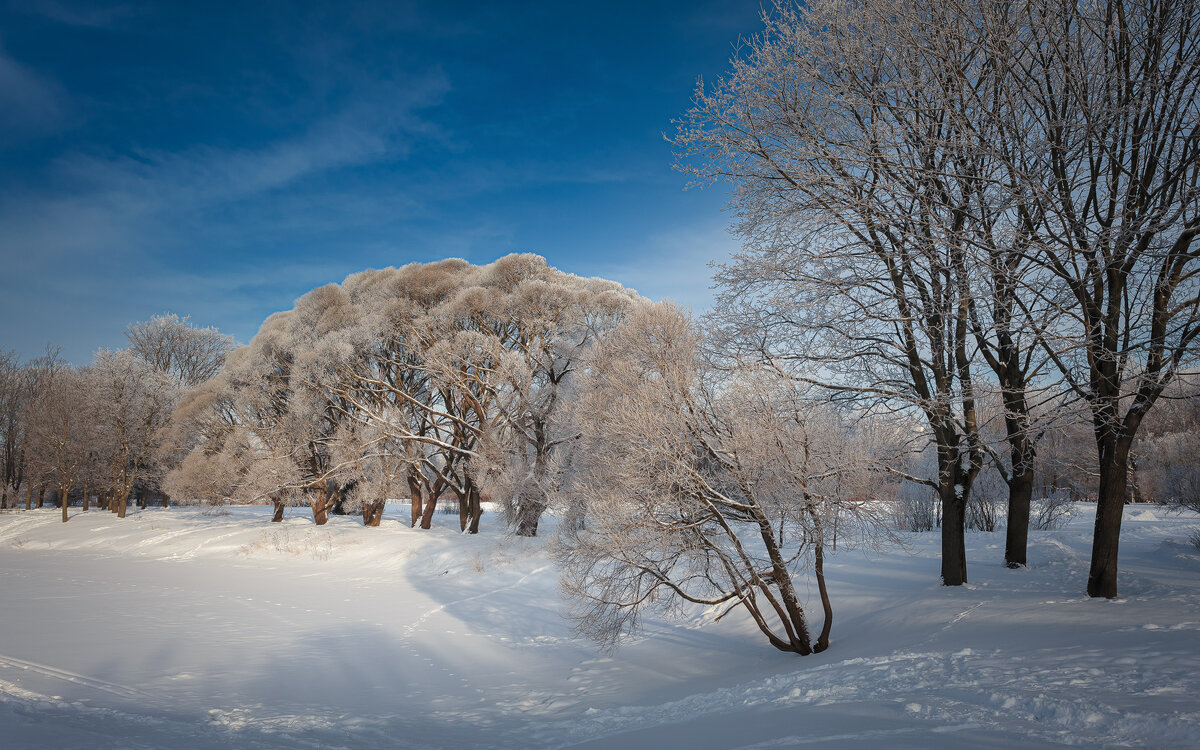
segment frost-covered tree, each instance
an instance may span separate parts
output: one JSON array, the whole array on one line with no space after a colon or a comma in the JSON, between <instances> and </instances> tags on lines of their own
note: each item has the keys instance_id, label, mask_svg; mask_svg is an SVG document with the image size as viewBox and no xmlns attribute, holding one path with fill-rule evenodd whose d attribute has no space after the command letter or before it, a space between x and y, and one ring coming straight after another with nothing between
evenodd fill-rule
<instances>
[{"instance_id":1,"label":"frost-covered tree","mask_svg":"<svg viewBox=\"0 0 1200 750\"><path fill-rule=\"evenodd\" d=\"M190 324L188 317L180 318L175 314L155 316L148 320L132 324L125 331L131 349L159 372L173 376L186 386L193 387L214 376L223 364L225 356L235 346L232 337L221 333L214 327L201 328Z\"/></svg>"},{"instance_id":2,"label":"frost-covered tree","mask_svg":"<svg viewBox=\"0 0 1200 750\"><path fill-rule=\"evenodd\" d=\"M978 186L962 172L977 166L963 134L968 125L955 113L953 99L969 81L957 72L975 65L976 52L952 24L931 10L937 3L818 0L801 9L779 4L765 16L766 29L741 48L730 73L710 88L702 84L675 137L683 168L702 180L727 179L735 186L733 205L744 250L718 272L720 292L717 316L730 347L747 362L760 362L802 382L815 383L864 406L922 413L937 456L937 477L913 477L937 490L942 508L942 581L949 586L967 582L964 522L970 488L984 461L976 407L975 339L971 317L974 235L981 231L970 222Z\"/></svg>"},{"instance_id":3,"label":"frost-covered tree","mask_svg":"<svg viewBox=\"0 0 1200 750\"><path fill-rule=\"evenodd\" d=\"M100 479L116 506L118 517L124 518L128 500L137 485L159 477L162 468L153 465L167 425L181 389L179 382L154 367L132 349L117 350L99 350L88 372L91 430L90 450L102 473Z\"/></svg>"},{"instance_id":4,"label":"frost-covered tree","mask_svg":"<svg viewBox=\"0 0 1200 750\"><path fill-rule=\"evenodd\" d=\"M583 383L577 409L583 434L573 481L562 492L582 497L587 506L587 523L564 529L556 553L577 630L611 646L638 626L641 615L650 608L672 613L685 602L746 611L774 647L803 655L828 648L833 608L824 576L824 557L839 526L846 539L876 529L867 502L877 476L865 468L869 458L855 449L851 432L833 413L803 398L793 382L766 369L732 372L713 368L704 358L699 334L680 310L665 303L638 309L598 345ZM812 570L825 618L814 640L796 579L802 570Z\"/></svg>"},{"instance_id":5,"label":"frost-covered tree","mask_svg":"<svg viewBox=\"0 0 1200 750\"><path fill-rule=\"evenodd\" d=\"M62 510L62 522L68 522L69 495L77 485L87 460L88 449L93 439L94 424L91 375L86 369L72 367L52 357L40 362L36 389L28 404L26 418L29 443L28 448L32 471L55 490ZM40 489L38 501L40 507L42 498Z\"/></svg>"},{"instance_id":6,"label":"frost-covered tree","mask_svg":"<svg viewBox=\"0 0 1200 750\"><path fill-rule=\"evenodd\" d=\"M1183 369L1195 361L1200 324L1200 253L1195 242L1200 229L1200 5L1190 0L1106 0L1102 3L1041 0L1013 8L1004 38L1018 67L1007 90L1013 132L1020 136L1012 150L1002 155L1019 190L1035 200L1042 227L1030 256L1062 293L1063 314L1048 347L1074 395L1089 406L1099 468L1098 502L1088 589L1089 596L1116 596L1118 543L1129 478L1131 448L1145 416ZM1031 298L1044 293L1039 287L1027 287Z\"/></svg>"}]
</instances>

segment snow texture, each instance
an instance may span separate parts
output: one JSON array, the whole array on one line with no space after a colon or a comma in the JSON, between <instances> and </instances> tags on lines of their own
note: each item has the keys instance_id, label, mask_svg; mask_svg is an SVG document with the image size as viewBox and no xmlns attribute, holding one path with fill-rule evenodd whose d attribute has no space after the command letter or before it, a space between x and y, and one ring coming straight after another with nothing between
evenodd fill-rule
<instances>
[{"instance_id":1,"label":"snow texture","mask_svg":"<svg viewBox=\"0 0 1200 750\"><path fill-rule=\"evenodd\" d=\"M343 516L320 528L301 515L270 525L268 508L239 508L221 517L186 508L145 510L120 521L104 512L75 513L66 525L52 509L0 515L3 607L0 611L0 742L5 748L452 747L547 748L888 748L1200 747L1200 552L1185 541L1200 524L1199 516L1130 508L1122 529L1120 599L1092 600L1084 593L1093 510L1081 505L1063 530L1031 533L1029 569L1003 568L1003 534L968 533L971 585L948 588L937 583L937 534L912 534L908 551L836 553L826 563L836 618L830 650L803 658L774 651L749 622L696 608L679 621L650 621L643 634L609 655L570 637L544 539L505 536L494 514L479 536L457 534L453 518L429 532L406 528L406 506L390 506L381 528L368 529Z\"/></svg>"}]
</instances>

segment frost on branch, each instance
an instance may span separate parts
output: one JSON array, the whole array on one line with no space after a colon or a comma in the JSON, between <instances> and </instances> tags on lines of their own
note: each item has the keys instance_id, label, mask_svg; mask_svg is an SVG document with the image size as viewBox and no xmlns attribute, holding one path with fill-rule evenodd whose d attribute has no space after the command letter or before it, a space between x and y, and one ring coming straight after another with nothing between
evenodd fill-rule
<instances>
[{"instance_id":1,"label":"frost on branch","mask_svg":"<svg viewBox=\"0 0 1200 750\"><path fill-rule=\"evenodd\" d=\"M578 399L578 419L583 432L572 483L563 491L579 496L588 514L582 528L566 528L557 546L564 592L573 600L572 614L577 630L610 647L637 628L641 614L649 608L670 612L690 602L730 610L742 608L775 648L805 655L828 648L833 609L824 578L823 560L836 544L869 538L881 529L869 501L873 479L853 433L826 407L807 401L795 387L764 370L721 372L702 357L700 337L679 309L661 304L636 311L598 346ZM817 582L824 625L814 640L795 580L809 570Z\"/></svg>"}]
</instances>

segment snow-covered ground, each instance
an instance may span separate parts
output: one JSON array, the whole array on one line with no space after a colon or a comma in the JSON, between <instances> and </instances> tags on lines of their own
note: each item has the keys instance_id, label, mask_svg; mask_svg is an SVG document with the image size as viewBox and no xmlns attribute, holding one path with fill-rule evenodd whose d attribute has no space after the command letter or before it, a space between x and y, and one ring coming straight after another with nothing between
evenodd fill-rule
<instances>
[{"instance_id":1,"label":"snow-covered ground","mask_svg":"<svg viewBox=\"0 0 1200 750\"><path fill-rule=\"evenodd\" d=\"M102 511L76 512L65 526L53 509L0 514L0 748L459 747L780 748L801 746L860 748L1200 747L1200 552L1186 542L1200 518L1146 506L1127 508L1121 547L1121 599L1089 600L1084 592L1093 508L1082 505L1063 531L1031 532L1030 569L1013 571L1001 567L1003 533L969 535L969 586L948 589L937 584L937 534L912 535L908 550L839 553L826 565L836 612L832 647L821 655L798 657L777 652L745 621L698 610L681 622L650 621L643 635L609 655L569 636L544 540L504 536L497 515L484 516L484 532L475 537L456 534L456 517L436 516L440 527L426 532L406 528L404 506L390 506L382 527L370 530L347 516L318 528L296 508L284 524L270 524L268 508L239 508L222 517L192 509L146 510L121 521Z\"/></svg>"}]
</instances>

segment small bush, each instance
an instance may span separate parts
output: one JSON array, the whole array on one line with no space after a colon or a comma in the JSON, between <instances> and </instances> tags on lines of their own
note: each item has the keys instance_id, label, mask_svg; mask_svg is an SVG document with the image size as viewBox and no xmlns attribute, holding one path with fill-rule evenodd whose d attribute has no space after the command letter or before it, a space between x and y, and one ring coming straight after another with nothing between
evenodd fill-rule
<instances>
[{"instance_id":1,"label":"small bush","mask_svg":"<svg viewBox=\"0 0 1200 750\"><path fill-rule=\"evenodd\" d=\"M1031 510L1030 527L1037 530L1054 530L1060 528L1070 516L1073 509L1073 505L1068 492L1060 491L1051 494L1040 500L1033 502Z\"/></svg>"},{"instance_id":2,"label":"small bush","mask_svg":"<svg viewBox=\"0 0 1200 750\"><path fill-rule=\"evenodd\" d=\"M921 488L916 491L902 493L895 507L894 523L898 530L916 532L928 532L940 527L940 504L932 491Z\"/></svg>"}]
</instances>

